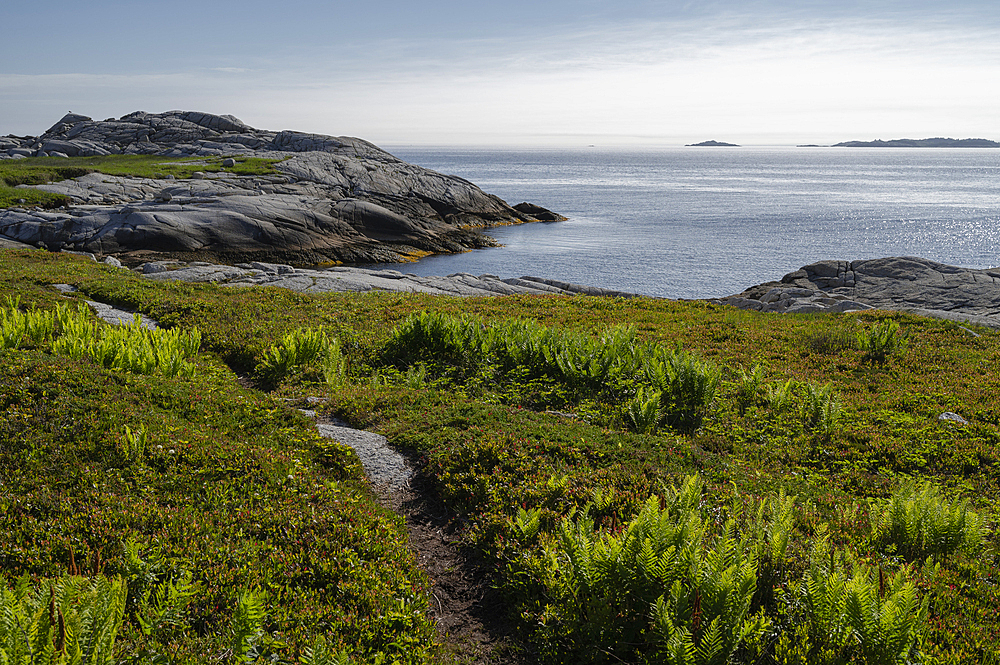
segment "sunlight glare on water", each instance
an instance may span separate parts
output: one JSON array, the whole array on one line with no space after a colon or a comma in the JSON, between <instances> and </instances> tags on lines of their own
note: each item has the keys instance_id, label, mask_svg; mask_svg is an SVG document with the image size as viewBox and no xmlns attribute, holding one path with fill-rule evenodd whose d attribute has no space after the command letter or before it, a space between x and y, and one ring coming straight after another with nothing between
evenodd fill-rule
<instances>
[{"instance_id":1,"label":"sunlight glare on water","mask_svg":"<svg viewBox=\"0 0 1000 665\"><path fill-rule=\"evenodd\" d=\"M953 265L982 268L1000 265L1000 149L772 148L685 148L622 150L596 148L517 150L400 147L389 150L397 157L434 170L463 177L512 204L529 201L568 216L570 221L495 228L488 232L505 247L429 258L403 266L386 266L425 276L463 272L514 277L529 275L666 297L701 298L729 295L822 259L852 260L890 256L918 256Z\"/></svg>"}]
</instances>

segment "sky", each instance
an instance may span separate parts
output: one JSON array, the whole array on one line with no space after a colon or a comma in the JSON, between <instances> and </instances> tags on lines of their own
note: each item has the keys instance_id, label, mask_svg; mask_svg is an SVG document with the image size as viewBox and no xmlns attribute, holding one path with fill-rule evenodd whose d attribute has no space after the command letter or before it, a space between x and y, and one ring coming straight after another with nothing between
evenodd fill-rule
<instances>
[{"instance_id":1,"label":"sky","mask_svg":"<svg viewBox=\"0 0 1000 665\"><path fill-rule=\"evenodd\" d=\"M71 110L100 120L137 111L193 110L234 115L253 127L361 137L380 145L493 145L497 146L678 145L711 139L749 145L786 145L908 137L1000 138L1000 4L993 0L916 1L876 0L725 0L693 2L666 0L409 0L315 1L204 0L200 1L4 0L0 5L0 134L38 135Z\"/></svg>"}]
</instances>

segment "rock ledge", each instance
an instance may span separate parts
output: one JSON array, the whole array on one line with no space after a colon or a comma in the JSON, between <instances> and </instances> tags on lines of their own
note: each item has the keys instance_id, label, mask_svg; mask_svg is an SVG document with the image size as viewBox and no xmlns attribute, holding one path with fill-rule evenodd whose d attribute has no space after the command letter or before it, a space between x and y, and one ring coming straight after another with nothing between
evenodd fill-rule
<instances>
[{"instance_id":1,"label":"rock ledge","mask_svg":"<svg viewBox=\"0 0 1000 665\"><path fill-rule=\"evenodd\" d=\"M974 269L951 266L916 257L890 257L878 259L851 261L819 261L787 274L778 282L769 282L752 287L739 294L716 300L739 308L768 312L854 311L873 308L906 311L925 316L968 322L1000 329L1000 268Z\"/></svg>"}]
</instances>

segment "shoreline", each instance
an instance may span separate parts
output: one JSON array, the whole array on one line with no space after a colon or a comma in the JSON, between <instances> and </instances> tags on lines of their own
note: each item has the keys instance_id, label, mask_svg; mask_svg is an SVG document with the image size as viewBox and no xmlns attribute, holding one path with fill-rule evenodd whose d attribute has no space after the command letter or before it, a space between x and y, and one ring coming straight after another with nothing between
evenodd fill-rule
<instances>
[{"instance_id":1,"label":"shoreline","mask_svg":"<svg viewBox=\"0 0 1000 665\"><path fill-rule=\"evenodd\" d=\"M902 311L924 316L1000 329L1000 268L976 269L951 266L916 257L888 257L855 261L822 261L810 264L773 281L753 285L734 295L692 300L766 313L840 313L873 309ZM287 264L257 262L226 265L200 261L159 260L128 267L110 255L102 262L113 267L133 270L148 279L217 284L230 287L272 286L302 293L357 292L375 291L475 297L514 295L582 295L598 297L668 299L640 293L626 292L534 276L504 278L490 274L453 273L445 276L421 276L396 270L338 266L321 269L300 268ZM0 238L0 249L39 249ZM94 253L65 251L61 253L85 256L97 262Z\"/></svg>"}]
</instances>

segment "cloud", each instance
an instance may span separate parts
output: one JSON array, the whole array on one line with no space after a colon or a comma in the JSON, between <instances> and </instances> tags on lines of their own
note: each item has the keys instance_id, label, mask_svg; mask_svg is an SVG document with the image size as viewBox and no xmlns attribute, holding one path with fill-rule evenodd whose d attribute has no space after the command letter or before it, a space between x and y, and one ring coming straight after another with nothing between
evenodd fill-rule
<instances>
[{"instance_id":1,"label":"cloud","mask_svg":"<svg viewBox=\"0 0 1000 665\"><path fill-rule=\"evenodd\" d=\"M375 41L332 39L299 52L289 49L253 60L252 66L235 66L237 53L220 62L206 59L195 68L164 73L0 75L0 117L16 126L5 131L37 132L68 109L95 116L184 108L234 114L254 126L357 135L379 142L437 142L586 141L587 135L648 142L650 136L674 143L713 138L738 142L822 142L862 137L945 134L986 136L994 127L995 104L989 85L1000 77L1000 32L987 21L975 27L932 16L904 22L890 19L817 19L797 14L756 16L729 11L695 19L579 25L570 30L472 38L386 37Z\"/></svg>"}]
</instances>

